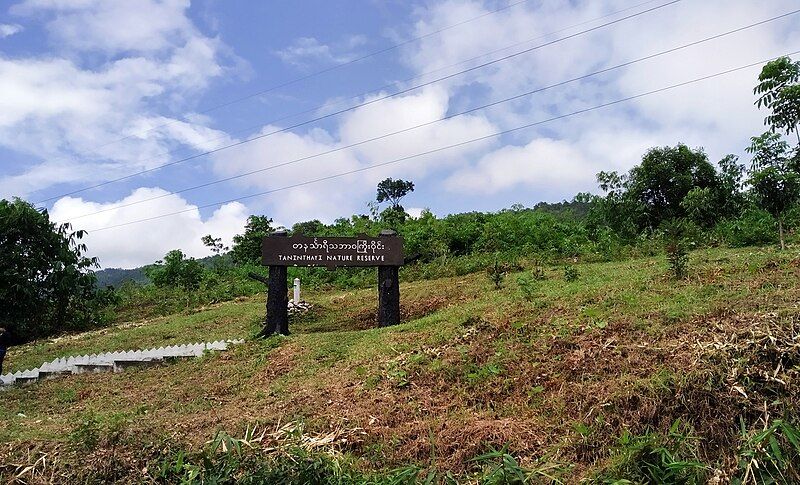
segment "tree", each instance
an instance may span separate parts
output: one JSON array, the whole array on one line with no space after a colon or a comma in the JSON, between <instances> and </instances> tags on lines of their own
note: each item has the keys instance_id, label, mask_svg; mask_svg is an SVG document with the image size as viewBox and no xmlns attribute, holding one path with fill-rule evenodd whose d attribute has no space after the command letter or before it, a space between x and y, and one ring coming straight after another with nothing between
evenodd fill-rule
<instances>
[{"instance_id":1,"label":"tree","mask_svg":"<svg viewBox=\"0 0 800 485\"><path fill-rule=\"evenodd\" d=\"M301 234L307 236L318 236L325 235L325 225L320 221L315 219L309 221L299 222L293 225L291 231L294 234Z\"/></svg>"},{"instance_id":2,"label":"tree","mask_svg":"<svg viewBox=\"0 0 800 485\"><path fill-rule=\"evenodd\" d=\"M712 227L717 218L718 214L718 207L712 191L710 187L701 188L695 187L688 192L681 202L681 206L684 210L687 218L699 226L704 227Z\"/></svg>"},{"instance_id":3,"label":"tree","mask_svg":"<svg viewBox=\"0 0 800 485\"><path fill-rule=\"evenodd\" d=\"M376 199L379 204L386 201L390 202L390 208L401 211L403 211L403 207L400 204L401 199L409 193L414 191L414 183L410 181L405 181L401 179L394 180L391 178L387 178L379 183L377 187L377 192Z\"/></svg>"},{"instance_id":4,"label":"tree","mask_svg":"<svg viewBox=\"0 0 800 485\"><path fill-rule=\"evenodd\" d=\"M69 224L58 224L52 223L46 210L39 210L19 198L12 201L0 200L0 326L5 326L12 334L15 342L24 342L65 330L83 329L101 323L100 300L97 296L93 268L97 267L96 259L83 256L87 248L80 240L87 234L81 230L73 231Z\"/></svg>"},{"instance_id":5,"label":"tree","mask_svg":"<svg viewBox=\"0 0 800 485\"><path fill-rule=\"evenodd\" d=\"M229 247L225 246L222 242L222 238L215 238L209 234L201 238L202 243L212 251L215 255L219 255L221 252L229 250Z\"/></svg>"},{"instance_id":6,"label":"tree","mask_svg":"<svg viewBox=\"0 0 800 485\"><path fill-rule=\"evenodd\" d=\"M182 251L176 249L168 252L165 256L163 261L157 261L155 264L145 268L145 273L154 285L158 287L172 287L187 290L195 290L200 286L205 272L203 267L198 261L193 258L186 258Z\"/></svg>"},{"instance_id":7,"label":"tree","mask_svg":"<svg viewBox=\"0 0 800 485\"><path fill-rule=\"evenodd\" d=\"M378 209L378 204L388 201L390 206L380 213L380 220L391 227L397 227L405 222L407 215L400 202L403 197L414 190L414 183L410 181L405 181L401 179L394 180L388 177L377 185L376 205L369 204L374 217L377 213Z\"/></svg>"},{"instance_id":8,"label":"tree","mask_svg":"<svg viewBox=\"0 0 800 485\"><path fill-rule=\"evenodd\" d=\"M630 240L637 235L639 231L638 223L644 210L630 195L627 190L628 174L619 175L616 171L609 172L601 171L595 176L601 189L606 193L605 197L597 197L589 208L586 224L591 233L596 234L600 233L603 227L609 227L622 237Z\"/></svg>"},{"instance_id":9,"label":"tree","mask_svg":"<svg viewBox=\"0 0 800 485\"><path fill-rule=\"evenodd\" d=\"M664 221L685 216L685 211L681 206L682 201L693 188L716 188L718 181L715 169L708 161L706 154L701 150L693 150L681 143L674 147L659 147L651 149L643 156L642 163L630 170L626 186L630 197L644 209L640 223L640 228L647 227L655 229Z\"/></svg>"},{"instance_id":10,"label":"tree","mask_svg":"<svg viewBox=\"0 0 800 485\"><path fill-rule=\"evenodd\" d=\"M262 239L276 230L271 225L273 220L263 215L249 215L246 225L244 233L233 237L233 245L231 250L231 254L234 262L238 264L244 264L249 263L258 264L261 260Z\"/></svg>"},{"instance_id":11,"label":"tree","mask_svg":"<svg viewBox=\"0 0 800 485\"><path fill-rule=\"evenodd\" d=\"M746 150L753 155L750 176L748 181L755 199L761 208L773 215L778 221L779 236L781 249L785 249L784 230L784 219L788 210L800 200L800 175L792 167L788 144L781 139L781 135L773 132L767 132L759 136L751 138L751 146Z\"/></svg>"},{"instance_id":12,"label":"tree","mask_svg":"<svg viewBox=\"0 0 800 485\"><path fill-rule=\"evenodd\" d=\"M765 64L759 76L759 82L754 89L754 94L760 95L755 103L760 108L765 107L773 113L769 115L764 120L765 125L770 126L771 132L782 131L788 135L794 132L800 145L800 90L800 62L794 62L788 57L781 57Z\"/></svg>"},{"instance_id":13,"label":"tree","mask_svg":"<svg viewBox=\"0 0 800 485\"><path fill-rule=\"evenodd\" d=\"M739 157L730 153L724 157L718 162L719 172L719 182L717 208L718 214L724 217L738 216L745 207L746 201L743 192L744 183L743 178L745 169L744 165L738 163Z\"/></svg>"}]
</instances>

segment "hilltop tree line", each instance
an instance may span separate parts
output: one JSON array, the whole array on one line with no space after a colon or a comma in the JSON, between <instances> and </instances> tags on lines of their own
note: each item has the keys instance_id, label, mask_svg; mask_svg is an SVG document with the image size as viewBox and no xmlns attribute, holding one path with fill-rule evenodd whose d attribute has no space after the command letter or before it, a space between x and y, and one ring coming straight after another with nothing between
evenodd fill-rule
<instances>
[{"instance_id":1,"label":"hilltop tree line","mask_svg":"<svg viewBox=\"0 0 800 485\"><path fill-rule=\"evenodd\" d=\"M364 233L372 235L391 227L405 238L405 251L415 262L404 267L400 277L407 279L432 277L478 271L502 258L534 257L541 260L606 260L663 251L665 239L677 239L690 245L719 245L738 246L776 244L784 248L800 226L800 63L785 57L764 65L754 91L757 107L767 110L766 132L752 137L747 151L750 163L741 163L737 155L728 155L713 164L702 149L680 145L650 148L639 163L626 173L601 172L596 176L601 195L583 193L560 203L540 203L530 209L519 205L495 213L471 212L437 217L427 209L414 219L405 211L401 201L416 188L411 181L387 179L378 184L375 200L369 204L369 214L358 214L326 224L316 219L295 224L288 231L309 236L353 236ZM85 257L84 232L50 222L47 212L17 199L0 201L0 325L9 328L17 341L27 341L61 331L84 329L105 324L117 313L168 312L263 291L263 284L246 278L249 271L265 272L259 263L261 239L277 229L266 215L250 215L241 234L234 237L230 248L212 234L202 240L214 256L200 262L176 249L145 269L149 284L127 283L117 288L98 289L93 271L98 261ZM331 272L321 268L290 268L289 278L300 276L307 286L365 286L373 283L374 270L353 268Z\"/></svg>"}]
</instances>

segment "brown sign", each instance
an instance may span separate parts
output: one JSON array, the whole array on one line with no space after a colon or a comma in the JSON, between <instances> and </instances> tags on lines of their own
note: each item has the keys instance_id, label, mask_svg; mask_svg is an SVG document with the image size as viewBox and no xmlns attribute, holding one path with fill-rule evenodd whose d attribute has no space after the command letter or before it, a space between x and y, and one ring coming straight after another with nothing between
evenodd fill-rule
<instances>
[{"instance_id":1,"label":"brown sign","mask_svg":"<svg viewBox=\"0 0 800 485\"><path fill-rule=\"evenodd\" d=\"M399 266L404 263L403 248L403 238L394 236L390 237L370 237L366 236L350 237L308 237L296 235L291 237L264 237L262 245L262 257L264 265L273 266L322 266L326 267L349 266Z\"/></svg>"}]
</instances>

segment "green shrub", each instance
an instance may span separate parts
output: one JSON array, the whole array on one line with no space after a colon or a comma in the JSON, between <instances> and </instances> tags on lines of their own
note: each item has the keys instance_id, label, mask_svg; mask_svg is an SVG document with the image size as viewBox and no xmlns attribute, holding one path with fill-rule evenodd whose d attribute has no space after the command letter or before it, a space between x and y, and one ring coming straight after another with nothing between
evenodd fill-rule
<instances>
[{"instance_id":1,"label":"green shrub","mask_svg":"<svg viewBox=\"0 0 800 485\"><path fill-rule=\"evenodd\" d=\"M533 264L533 268L531 269L530 274L531 278L535 281L543 281L547 279L546 275L545 270L540 261L536 259Z\"/></svg>"},{"instance_id":2,"label":"green shrub","mask_svg":"<svg viewBox=\"0 0 800 485\"><path fill-rule=\"evenodd\" d=\"M685 279L688 274L688 252L685 243L679 240L676 241L667 242L666 249L667 258L671 273L675 279L680 280Z\"/></svg>"},{"instance_id":3,"label":"green shrub","mask_svg":"<svg viewBox=\"0 0 800 485\"><path fill-rule=\"evenodd\" d=\"M739 453L739 476L732 481L736 484L755 483L800 483L800 430L785 420L774 419L766 429L754 432L747 431L743 423L741 427L742 441Z\"/></svg>"},{"instance_id":4,"label":"green shrub","mask_svg":"<svg viewBox=\"0 0 800 485\"><path fill-rule=\"evenodd\" d=\"M447 471L440 471L433 467L427 470L414 464L399 467L383 473L361 472L348 455L310 450L298 445L281 445L266 452L259 447L260 443L242 439L235 439L224 433L219 433L200 453L188 453L182 450L167 452L148 468L152 469L155 481L162 483L270 484L303 485L415 485L471 483L488 485L539 483L560 483L559 477L566 469L559 464L545 460L535 461L531 467L523 467L516 458L505 450L492 450L471 460L476 469L468 476L456 476Z\"/></svg>"},{"instance_id":5,"label":"green shrub","mask_svg":"<svg viewBox=\"0 0 800 485\"><path fill-rule=\"evenodd\" d=\"M112 447L120 443L127 428L128 420L125 414L118 413L102 416L90 411L83 415L68 436L68 438L73 447L80 450L90 451L95 449L100 445Z\"/></svg>"},{"instance_id":6,"label":"green shrub","mask_svg":"<svg viewBox=\"0 0 800 485\"><path fill-rule=\"evenodd\" d=\"M573 265L566 265L564 268L564 277L565 281L569 282L573 282L578 280L579 276L579 272L577 268Z\"/></svg>"},{"instance_id":7,"label":"green shrub","mask_svg":"<svg viewBox=\"0 0 800 485\"><path fill-rule=\"evenodd\" d=\"M695 237L695 232L696 226L683 220L674 220L664 224L664 228L665 250L669 267L674 278L680 280L685 279L688 274L688 263L689 259L688 252L689 241Z\"/></svg>"},{"instance_id":8,"label":"green shrub","mask_svg":"<svg viewBox=\"0 0 800 485\"><path fill-rule=\"evenodd\" d=\"M87 412L74 427L68 436L69 440L75 448L90 451L95 449L99 444L102 431L102 425L98 416L91 412Z\"/></svg>"},{"instance_id":9,"label":"green shrub","mask_svg":"<svg viewBox=\"0 0 800 485\"><path fill-rule=\"evenodd\" d=\"M493 449L486 453L476 457L472 461L481 469L474 480L470 480L469 483L477 483L483 485L522 485L532 483L564 483L558 478L566 469L560 464L543 459L537 460L529 467L523 467L515 457L504 448L499 450Z\"/></svg>"},{"instance_id":10,"label":"green shrub","mask_svg":"<svg viewBox=\"0 0 800 485\"><path fill-rule=\"evenodd\" d=\"M153 284L158 287L176 287L185 290L193 290L198 288L203 280L205 275L205 270L201 263L193 258L186 258L182 251L178 250L172 250L166 254L163 261L158 261L145 269L145 273Z\"/></svg>"},{"instance_id":11,"label":"green shrub","mask_svg":"<svg viewBox=\"0 0 800 485\"><path fill-rule=\"evenodd\" d=\"M773 244L777 242L776 220L766 211L751 208L747 210L738 218L719 223L715 229L715 234L730 247L740 247L758 245Z\"/></svg>"},{"instance_id":12,"label":"green shrub","mask_svg":"<svg viewBox=\"0 0 800 485\"><path fill-rule=\"evenodd\" d=\"M683 425L680 421L675 421L666 435L652 433L636 436L626 430L620 438L612 457L613 463L609 470L599 476L603 483L691 484L705 484L710 469L698 459L697 452L698 438L690 435L688 427Z\"/></svg>"},{"instance_id":13,"label":"green shrub","mask_svg":"<svg viewBox=\"0 0 800 485\"><path fill-rule=\"evenodd\" d=\"M495 289L499 289L501 288L507 272L509 272L505 264L501 263L497 257L496 257L493 264L487 268L487 275L494 285Z\"/></svg>"},{"instance_id":14,"label":"green shrub","mask_svg":"<svg viewBox=\"0 0 800 485\"><path fill-rule=\"evenodd\" d=\"M530 302L534 300L537 293L536 291L538 286L537 282L541 280L533 273L527 273L518 276L517 279L518 288L522 296L526 301Z\"/></svg>"}]
</instances>

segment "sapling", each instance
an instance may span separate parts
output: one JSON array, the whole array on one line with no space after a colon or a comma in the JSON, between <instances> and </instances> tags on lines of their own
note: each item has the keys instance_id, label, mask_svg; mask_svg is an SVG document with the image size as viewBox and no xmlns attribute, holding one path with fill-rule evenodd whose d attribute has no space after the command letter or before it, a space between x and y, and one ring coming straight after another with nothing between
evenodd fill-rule
<instances>
[{"instance_id":1,"label":"sapling","mask_svg":"<svg viewBox=\"0 0 800 485\"><path fill-rule=\"evenodd\" d=\"M676 240L669 241L666 246L666 252L669 265L674 278L680 280L685 279L688 273L688 261L689 257L686 245L681 239L674 239Z\"/></svg>"},{"instance_id":2,"label":"sapling","mask_svg":"<svg viewBox=\"0 0 800 485\"><path fill-rule=\"evenodd\" d=\"M506 265L501 263L497 257L495 257L494 264L487 268L487 273L491 281L494 283L495 289L501 289L507 270Z\"/></svg>"},{"instance_id":3,"label":"sapling","mask_svg":"<svg viewBox=\"0 0 800 485\"><path fill-rule=\"evenodd\" d=\"M571 265L566 265L564 268L564 277L565 281L570 282L577 281L579 277L579 273L576 267Z\"/></svg>"}]
</instances>

